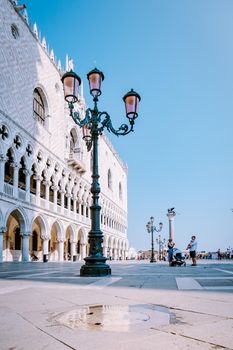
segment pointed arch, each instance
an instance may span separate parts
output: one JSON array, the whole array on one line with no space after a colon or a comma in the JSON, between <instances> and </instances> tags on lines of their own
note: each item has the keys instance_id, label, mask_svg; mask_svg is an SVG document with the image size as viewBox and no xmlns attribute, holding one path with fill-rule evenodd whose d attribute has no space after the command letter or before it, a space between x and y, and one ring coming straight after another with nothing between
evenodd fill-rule
<instances>
[{"instance_id":1,"label":"pointed arch","mask_svg":"<svg viewBox=\"0 0 233 350\"><path fill-rule=\"evenodd\" d=\"M41 232L41 238L44 239L50 239L51 236L50 235L49 225L47 220L45 216L42 215L44 214L39 214L34 217L31 223L31 231L33 228L33 223L35 222L40 226Z\"/></svg>"},{"instance_id":2,"label":"pointed arch","mask_svg":"<svg viewBox=\"0 0 233 350\"><path fill-rule=\"evenodd\" d=\"M21 233L28 232L30 232L29 226L29 222L28 217L25 210L21 207L20 206L16 206L8 210L5 217L5 225L3 226L7 227L7 222L11 214L19 223L20 225Z\"/></svg>"},{"instance_id":3,"label":"pointed arch","mask_svg":"<svg viewBox=\"0 0 233 350\"><path fill-rule=\"evenodd\" d=\"M54 221L51 227L51 231L54 226L56 228L57 238L58 242L60 240L64 240L64 238L65 240L64 229L63 225L60 220L55 220L57 221Z\"/></svg>"}]
</instances>

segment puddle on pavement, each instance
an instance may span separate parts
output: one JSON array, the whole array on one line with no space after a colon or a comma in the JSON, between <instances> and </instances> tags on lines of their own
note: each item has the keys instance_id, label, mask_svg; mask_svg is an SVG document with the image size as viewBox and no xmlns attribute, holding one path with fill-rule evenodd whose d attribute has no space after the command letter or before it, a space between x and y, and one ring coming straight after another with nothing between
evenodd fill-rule
<instances>
[{"instance_id":1,"label":"puddle on pavement","mask_svg":"<svg viewBox=\"0 0 233 350\"><path fill-rule=\"evenodd\" d=\"M61 313L50 319L53 325L63 325L73 329L89 331L105 331L126 332L131 331L136 329L147 328L162 326L176 323L176 319L175 314L171 312L168 308L154 305L141 304L139 305L96 305L84 306L67 312Z\"/></svg>"}]
</instances>

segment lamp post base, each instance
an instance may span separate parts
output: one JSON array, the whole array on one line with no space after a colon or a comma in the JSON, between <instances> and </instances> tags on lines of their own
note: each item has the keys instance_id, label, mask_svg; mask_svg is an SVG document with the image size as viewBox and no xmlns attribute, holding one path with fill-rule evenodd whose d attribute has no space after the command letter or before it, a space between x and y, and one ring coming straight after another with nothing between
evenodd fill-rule
<instances>
[{"instance_id":1,"label":"lamp post base","mask_svg":"<svg viewBox=\"0 0 233 350\"><path fill-rule=\"evenodd\" d=\"M86 263L81 267L80 272L80 276L83 277L97 277L110 276L111 274L111 270L110 266L105 263L107 259L108 258L102 257L97 257L93 256L95 257L87 257L84 259Z\"/></svg>"},{"instance_id":2,"label":"lamp post base","mask_svg":"<svg viewBox=\"0 0 233 350\"><path fill-rule=\"evenodd\" d=\"M152 263L156 262L156 259L154 258L150 260L150 263Z\"/></svg>"}]
</instances>

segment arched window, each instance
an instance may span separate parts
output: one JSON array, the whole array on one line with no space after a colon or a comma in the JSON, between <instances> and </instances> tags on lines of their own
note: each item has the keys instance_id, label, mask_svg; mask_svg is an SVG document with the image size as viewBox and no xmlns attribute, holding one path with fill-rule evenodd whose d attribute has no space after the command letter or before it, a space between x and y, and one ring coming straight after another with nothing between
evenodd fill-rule
<instances>
[{"instance_id":1,"label":"arched window","mask_svg":"<svg viewBox=\"0 0 233 350\"><path fill-rule=\"evenodd\" d=\"M22 189L22 190L26 190L26 166L24 157L22 157L20 161L20 166L18 174L18 187Z\"/></svg>"},{"instance_id":2,"label":"arched window","mask_svg":"<svg viewBox=\"0 0 233 350\"><path fill-rule=\"evenodd\" d=\"M37 249L38 245L38 235L36 231L33 231L32 238L32 248L33 252L39 250Z\"/></svg>"},{"instance_id":3,"label":"arched window","mask_svg":"<svg viewBox=\"0 0 233 350\"><path fill-rule=\"evenodd\" d=\"M45 105L43 100L41 94L37 88L34 90L33 97L33 114L36 119L44 126L45 124Z\"/></svg>"},{"instance_id":4,"label":"arched window","mask_svg":"<svg viewBox=\"0 0 233 350\"><path fill-rule=\"evenodd\" d=\"M54 202L54 180L53 175L50 179L49 195L49 200L50 202Z\"/></svg>"},{"instance_id":5,"label":"arched window","mask_svg":"<svg viewBox=\"0 0 233 350\"><path fill-rule=\"evenodd\" d=\"M108 171L108 188L111 189L112 189L112 176L110 168Z\"/></svg>"},{"instance_id":6,"label":"arched window","mask_svg":"<svg viewBox=\"0 0 233 350\"><path fill-rule=\"evenodd\" d=\"M32 173L30 177L30 193L35 195L36 193L36 178L35 180L36 174L36 168L35 164L33 164L31 169Z\"/></svg>"},{"instance_id":7,"label":"arched window","mask_svg":"<svg viewBox=\"0 0 233 350\"><path fill-rule=\"evenodd\" d=\"M18 226L15 230L15 250L21 250L21 240L20 229Z\"/></svg>"},{"instance_id":8,"label":"arched window","mask_svg":"<svg viewBox=\"0 0 233 350\"><path fill-rule=\"evenodd\" d=\"M67 210L68 208L68 187L66 184L65 189L64 204L64 206Z\"/></svg>"},{"instance_id":9,"label":"arched window","mask_svg":"<svg viewBox=\"0 0 233 350\"><path fill-rule=\"evenodd\" d=\"M57 200L57 205L60 206L61 206L61 189L62 189L61 185L61 181L59 181L58 184Z\"/></svg>"},{"instance_id":10,"label":"arched window","mask_svg":"<svg viewBox=\"0 0 233 350\"><path fill-rule=\"evenodd\" d=\"M80 254L80 240L78 240L77 245L77 254Z\"/></svg>"},{"instance_id":11,"label":"arched window","mask_svg":"<svg viewBox=\"0 0 233 350\"><path fill-rule=\"evenodd\" d=\"M122 186L120 181L119 186L119 197L121 201L122 199Z\"/></svg>"},{"instance_id":12,"label":"arched window","mask_svg":"<svg viewBox=\"0 0 233 350\"><path fill-rule=\"evenodd\" d=\"M46 193L46 186L45 184L46 180L45 173L43 170L42 175L42 180L40 184L40 197L44 199L45 199Z\"/></svg>"},{"instance_id":13,"label":"arched window","mask_svg":"<svg viewBox=\"0 0 233 350\"><path fill-rule=\"evenodd\" d=\"M13 166L14 160L13 153L11 149L10 148L7 152L6 157L7 155L7 161L5 163L5 167L4 182L8 183L12 185L13 185L13 176L14 170Z\"/></svg>"},{"instance_id":14,"label":"arched window","mask_svg":"<svg viewBox=\"0 0 233 350\"><path fill-rule=\"evenodd\" d=\"M77 153L78 151L78 138L76 130L73 128L72 130L71 128L70 135L70 153Z\"/></svg>"}]
</instances>

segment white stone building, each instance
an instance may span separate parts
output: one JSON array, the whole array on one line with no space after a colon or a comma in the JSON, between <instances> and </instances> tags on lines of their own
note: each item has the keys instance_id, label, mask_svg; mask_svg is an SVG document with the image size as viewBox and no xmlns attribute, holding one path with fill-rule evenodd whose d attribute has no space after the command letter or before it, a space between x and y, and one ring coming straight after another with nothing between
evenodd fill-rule
<instances>
[{"instance_id":1,"label":"white stone building","mask_svg":"<svg viewBox=\"0 0 233 350\"><path fill-rule=\"evenodd\" d=\"M73 259L74 256L81 261L88 253L88 233L90 229L91 179L91 152L87 152L80 128L75 124L70 116L64 99L61 78L63 72L60 61L56 61L53 50L49 53L44 37L41 41L35 24L32 30L28 24L27 14L23 11L17 11L16 1L0 0L0 164L0 261L28 261L33 254L41 260L46 253L51 261ZM101 229L104 234L103 251L104 255L116 259L125 259L128 251L127 226L127 170L106 137L102 136L99 143L99 154L101 195L100 200L101 208ZM80 95L79 112L85 113L85 98Z\"/></svg>"}]
</instances>

